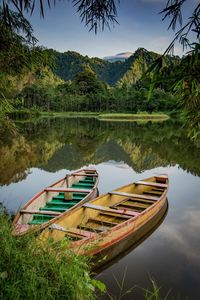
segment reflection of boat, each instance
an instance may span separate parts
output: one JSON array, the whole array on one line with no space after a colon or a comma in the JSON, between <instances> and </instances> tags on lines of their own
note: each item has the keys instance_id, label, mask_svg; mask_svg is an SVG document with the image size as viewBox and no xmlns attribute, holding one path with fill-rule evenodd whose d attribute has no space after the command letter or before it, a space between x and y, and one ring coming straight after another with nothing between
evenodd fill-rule
<instances>
[{"instance_id":1,"label":"reflection of boat","mask_svg":"<svg viewBox=\"0 0 200 300\"><path fill-rule=\"evenodd\" d=\"M69 247L79 254L102 256L106 255L111 248L113 250L109 252L110 259L120 253L124 245L127 241L131 241L141 235L141 231L146 224L157 218L161 211L166 210L167 202L166 196L168 188L168 178L165 174L159 176L151 177L141 181L124 186L90 201L64 215L58 221L52 222L52 225L45 229L41 234L41 239L44 240L48 238L52 238L57 241L67 238L70 239Z\"/></svg>"},{"instance_id":2,"label":"reflection of boat","mask_svg":"<svg viewBox=\"0 0 200 300\"><path fill-rule=\"evenodd\" d=\"M35 196L23 206L21 210L17 214L14 220L13 224L14 228L13 233L15 235L21 235L26 233L31 230L36 230L39 228L43 228L49 225L52 220L60 220L58 219L72 208L79 206L87 201L96 197L98 193L97 187L98 183L98 172L94 169L88 169L86 168L81 170L76 171L46 188Z\"/></svg>"},{"instance_id":3,"label":"reflection of boat","mask_svg":"<svg viewBox=\"0 0 200 300\"><path fill-rule=\"evenodd\" d=\"M161 224L164 220L167 214L168 208L168 203L166 200L166 203L157 215L156 215L149 221L144 224L144 226L139 229L136 235L133 231L133 234L128 237L128 238L121 241L120 243L116 244L109 248L107 252L105 251L102 256L102 254L97 257L99 258L96 258L96 256L92 262L92 269L96 275L100 273L111 266L116 263L131 252L132 251L151 235Z\"/></svg>"}]
</instances>

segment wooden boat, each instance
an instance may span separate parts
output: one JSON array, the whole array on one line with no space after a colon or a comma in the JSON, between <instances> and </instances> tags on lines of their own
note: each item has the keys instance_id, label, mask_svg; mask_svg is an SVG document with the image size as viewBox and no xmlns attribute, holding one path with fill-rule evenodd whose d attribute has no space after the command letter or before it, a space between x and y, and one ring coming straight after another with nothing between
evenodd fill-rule
<instances>
[{"instance_id":1,"label":"wooden boat","mask_svg":"<svg viewBox=\"0 0 200 300\"><path fill-rule=\"evenodd\" d=\"M49 222L53 220L53 221L57 222L62 215L64 215L74 207L80 206L82 204L98 196L98 172L94 169L89 169L85 168L74 172L66 177L61 179L43 190L37 194L29 201L25 204L17 214L13 222L13 235L22 235L28 232L44 228L49 225Z\"/></svg>"},{"instance_id":2,"label":"wooden boat","mask_svg":"<svg viewBox=\"0 0 200 300\"><path fill-rule=\"evenodd\" d=\"M118 243L134 237L136 236L143 226L157 216L161 210L166 209L167 203L166 195L168 188L168 175L159 175L124 186L90 201L77 208L70 211L57 220L51 222L51 225L40 234L40 238L43 242L47 239L52 238L57 242L64 239L69 239L69 247L78 254L83 255L102 255Z\"/></svg>"}]
</instances>

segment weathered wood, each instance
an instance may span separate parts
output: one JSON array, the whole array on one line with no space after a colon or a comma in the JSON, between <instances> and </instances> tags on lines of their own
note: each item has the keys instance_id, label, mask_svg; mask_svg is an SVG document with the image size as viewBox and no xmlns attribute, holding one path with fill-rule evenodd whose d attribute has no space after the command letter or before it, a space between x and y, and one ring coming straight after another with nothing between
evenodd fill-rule
<instances>
[{"instance_id":1,"label":"weathered wood","mask_svg":"<svg viewBox=\"0 0 200 300\"><path fill-rule=\"evenodd\" d=\"M79 225L78 228L78 229L85 230L92 233L96 233L100 232L105 231L106 228L104 227L103 229L101 225L101 227L92 227L83 225Z\"/></svg>"},{"instance_id":2,"label":"weathered wood","mask_svg":"<svg viewBox=\"0 0 200 300\"><path fill-rule=\"evenodd\" d=\"M35 210L20 210L20 212L18 213L23 214L36 214L51 215L56 215L56 216L61 214L60 212L46 211L39 210L41 211Z\"/></svg>"},{"instance_id":3,"label":"weathered wood","mask_svg":"<svg viewBox=\"0 0 200 300\"><path fill-rule=\"evenodd\" d=\"M166 174L163 174L155 176L157 178L163 178L168 179L168 175Z\"/></svg>"},{"instance_id":4,"label":"weathered wood","mask_svg":"<svg viewBox=\"0 0 200 300\"><path fill-rule=\"evenodd\" d=\"M109 192L110 195L115 195L127 197L134 198L145 199L149 200L158 201L160 198L161 197L157 198L158 197L147 196L139 194L134 194L121 192L117 192L113 191L114 192Z\"/></svg>"},{"instance_id":5,"label":"weathered wood","mask_svg":"<svg viewBox=\"0 0 200 300\"><path fill-rule=\"evenodd\" d=\"M89 222L93 222L98 224L108 226L106 225L111 226L115 226L119 224L119 223L111 221L98 219L92 218L91 218L87 221Z\"/></svg>"},{"instance_id":6,"label":"weathered wood","mask_svg":"<svg viewBox=\"0 0 200 300\"><path fill-rule=\"evenodd\" d=\"M112 206L112 208L116 208L121 206L125 206L133 208L140 208L145 209L151 205L153 204L141 203L139 203L125 200L125 201L119 203Z\"/></svg>"},{"instance_id":7,"label":"weathered wood","mask_svg":"<svg viewBox=\"0 0 200 300\"><path fill-rule=\"evenodd\" d=\"M48 228L51 230L56 230L64 232L75 235L83 237L91 238L91 237L95 236L95 233L88 231L80 229L75 228L71 228L67 229L55 223L51 225Z\"/></svg>"},{"instance_id":8,"label":"weathered wood","mask_svg":"<svg viewBox=\"0 0 200 300\"><path fill-rule=\"evenodd\" d=\"M87 172L92 173L97 173L96 170L97 169L84 169L83 171L87 173Z\"/></svg>"},{"instance_id":9,"label":"weathered wood","mask_svg":"<svg viewBox=\"0 0 200 300\"><path fill-rule=\"evenodd\" d=\"M128 198L125 200L133 203L138 203L147 204L151 205L155 203L156 202L152 200L140 199ZM123 203L124 201L124 199L120 202L118 203Z\"/></svg>"},{"instance_id":10,"label":"weathered wood","mask_svg":"<svg viewBox=\"0 0 200 300\"><path fill-rule=\"evenodd\" d=\"M82 205L83 207L92 209L101 211L114 213L122 215L136 216L140 214L139 213L127 210L126 209L122 210L110 209L112 208L102 206L100 205L94 205L90 203L86 203Z\"/></svg>"},{"instance_id":11,"label":"weathered wood","mask_svg":"<svg viewBox=\"0 0 200 300\"><path fill-rule=\"evenodd\" d=\"M162 193L162 191L155 191L151 190L149 191L148 189L147 191L143 191L143 194L155 196L160 196Z\"/></svg>"},{"instance_id":12,"label":"weathered wood","mask_svg":"<svg viewBox=\"0 0 200 300\"><path fill-rule=\"evenodd\" d=\"M168 185L166 184L153 182L139 181L135 183L135 184L139 185L143 185L150 186L154 187L167 188Z\"/></svg>"},{"instance_id":13,"label":"weathered wood","mask_svg":"<svg viewBox=\"0 0 200 300\"><path fill-rule=\"evenodd\" d=\"M166 175L158 175L160 176L155 176L155 179L158 181L162 181L160 182L166 183L167 179L168 181L168 176Z\"/></svg>"},{"instance_id":14,"label":"weathered wood","mask_svg":"<svg viewBox=\"0 0 200 300\"><path fill-rule=\"evenodd\" d=\"M114 212L106 212L104 211L102 212L98 215L105 217L105 216L109 218L113 218L116 219L116 218L124 220L125 218L126 220L131 218L131 217L130 215L126 215L122 214L124 215L117 214Z\"/></svg>"},{"instance_id":15,"label":"weathered wood","mask_svg":"<svg viewBox=\"0 0 200 300\"><path fill-rule=\"evenodd\" d=\"M73 173L70 175L77 176L81 176L94 177L98 177L98 175L97 174L93 174L87 173L89 174L85 173Z\"/></svg>"},{"instance_id":16,"label":"weathered wood","mask_svg":"<svg viewBox=\"0 0 200 300\"><path fill-rule=\"evenodd\" d=\"M86 194L91 192L93 190L84 189L68 188L57 188L49 187L51 188L46 188L45 191L48 192L71 192L82 193L86 193Z\"/></svg>"}]
</instances>

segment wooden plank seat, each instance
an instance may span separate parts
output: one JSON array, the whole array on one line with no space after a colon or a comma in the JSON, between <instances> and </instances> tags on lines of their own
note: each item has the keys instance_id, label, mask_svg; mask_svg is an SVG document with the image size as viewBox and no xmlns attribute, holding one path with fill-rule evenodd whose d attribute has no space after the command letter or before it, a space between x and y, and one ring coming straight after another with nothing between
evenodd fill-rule
<instances>
[{"instance_id":1,"label":"wooden plank seat","mask_svg":"<svg viewBox=\"0 0 200 300\"><path fill-rule=\"evenodd\" d=\"M163 188L167 188L168 185L167 184L152 182L142 181L138 181L134 184L139 185L143 185L155 187Z\"/></svg>"},{"instance_id":2,"label":"wooden plank seat","mask_svg":"<svg viewBox=\"0 0 200 300\"><path fill-rule=\"evenodd\" d=\"M134 217L138 215L139 215L139 213L131 211L124 209L126 210L118 210L103 206L99 205L94 205L90 203L86 203L82 205L82 207L96 210L107 212L109 212L121 215L125 215Z\"/></svg>"},{"instance_id":3,"label":"wooden plank seat","mask_svg":"<svg viewBox=\"0 0 200 300\"><path fill-rule=\"evenodd\" d=\"M150 206L150 204L138 203L125 200L126 201L123 201L112 206L110 207L115 208L117 208L117 210L120 206L129 207L133 209L135 208L136 209L145 209Z\"/></svg>"},{"instance_id":4,"label":"wooden plank seat","mask_svg":"<svg viewBox=\"0 0 200 300\"><path fill-rule=\"evenodd\" d=\"M155 187L153 187L152 190L153 191L161 192L162 193L163 192L163 188Z\"/></svg>"},{"instance_id":5,"label":"wooden plank seat","mask_svg":"<svg viewBox=\"0 0 200 300\"><path fill-rule=\"evenodd\" d=\"M92 177L98 177L98 175L97 174L93 174L89 173L88 174L84 173L72 173L71 175L75 176L79 176Z\"/></svg>"},{"instance_id":6,"label":"wooden plank seat","mask_svg":"<svg viewBox=\"0 0 200 300\"><path fill-rule=\"evenodd\" d=\"M57 216L61 214L60 212L51 211L47 211L39 210L41 211L35 210L20 210L19 213L22 214L36 214L41 215L39 214L44 215L55 215Z\"/></svg>"},{"instance_id":7,"label":"wooden plank seat","mask_svg":"<svg viewBox=\"0 0 200 300\"><path fill-rule=\"evenodd\" d=\"M161 196L162 192L163 191L157 191L149 190L151 191L146 190L148 191L143 191L143 194L147 194L148 196L148 194L154 196Z\"/></svg>"},{"instance_id":8,"label":"wooden plank seat","mask_svg":"<svg viewBox=\"0 0 200 300\"><path fill-rule=\"evenodd\" d=\"M155 203L155 202L154 200L144 199L138 199L140 198L136 199L136 198L125 197L116 204L114 205L117 205L127 201L134 203L142 204L146 204L151 205Z\"/></svg>"},{"instance_id":9,"label":"wooden plank seat","mask_svg":"<svg viewBox=\"0 0 200 300\"><path fill-rule=\"evenodd\" d=\"M79 181L79 182L73 184L71 188L93 188L94 184L91 182L84 182L86 181L82 182Z\"/></svg>"},{"instance_id":10,"label":"wooden plank seat","mask_svg":"<svg viewBox=\"0 0 200 300\"><path fill-rule=\"evenodd\" d=\"M148 204L150 205L155 203L156 202L152 200L140 199L130 198L126 198L126 202L127 201L135 203ZM121 202L125 201L124 198Z\"/></svg>"},{"instance_id":11,"label":"wooden plank seat","mask_svg":"<svg viewBox=\"0 0 200 300\"><path fill-rule=\"evenodd\" d=\"M145 199L150 200L157 201L161 198L159 197L146 196L141 194L136 194L121 192L113 191L108 193L111 195L116 195L120 196L133 198L138 199L136 198L141 199Z\"/></svg>"},{"instance_id":12,"label":"wooden plank seat","mask_svg":"<svg viewBox=\"0 0 200 300\"><path fill-rule=\"evenodd\" d=\"M58 188L48 187L50 188L46 188L45 191L48 192L69 192L84 193L90 193L92 189L85 189L69 188Z\"/></svg>"},{"instance_id":13,"label":"wooden plank seat","mask_svg":"<svg viewBox=\"0 0 200 300\"><path fill-rule=\"evenodd\" d=\"M119 221L118 223L119 225L122 220L123 222L125 218L126 220L131 218L131 216L123 214L123 215L118 214L114 212L108 212L102 211L104 212L100 212L99 216L105 217L107 218L111 218L117 221L118 219Z\"/></svg>"},{"instance_id":14,"label":"wooden plank seat","mask_svg":"<svg viewBox=\"0 0 200 300\"><path fill-rule=\"evenodd\" d=\"M79 236L85 238L83 237L90 238L92 237L96 235L95 234L94 232L87 231L82 229L74 228L65 228L61 226L58 224L55 223L51 225L47 228L50 230L56 230L71 234Z\"/></svg>"}]
</instances>

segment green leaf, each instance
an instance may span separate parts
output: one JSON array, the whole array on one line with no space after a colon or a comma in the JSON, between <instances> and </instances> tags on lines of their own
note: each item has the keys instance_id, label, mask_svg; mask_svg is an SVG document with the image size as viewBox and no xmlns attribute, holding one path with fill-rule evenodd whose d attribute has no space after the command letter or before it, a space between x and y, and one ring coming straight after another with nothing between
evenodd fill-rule
<instances>
[{"instance_id":1,"label":"green leaf","mask_svg":"<svg viewBox=\"0 0 200 300\"><path fill-rule=\"evenodd\" d=\"M92 285L97 288L103 293L106 291L106 287L104 283L98 280L93 279L92 281Z\"/></svg>"},{"instance_id":2,"label":"green leaf","mask_svg":"<svg viewBox=\"0 0 200 300\"><path fill-rule=\"evenodd\" d=\"M0 277L1 279L5 279L9 276L8 275L7 271L2 272L0 273Z\"/></svg>"}]
</instances>

